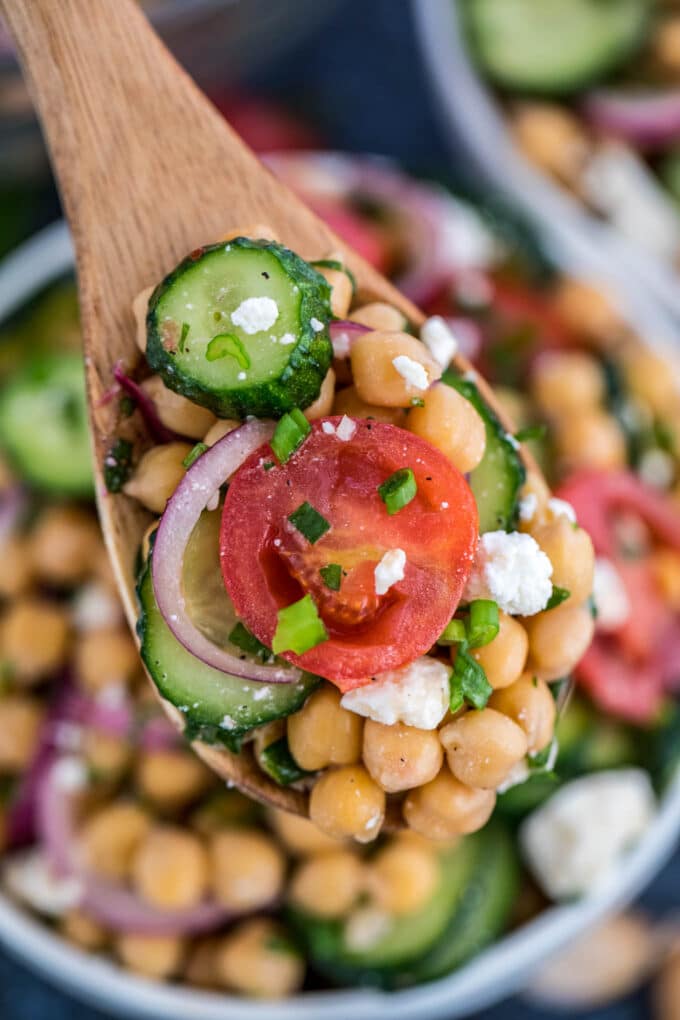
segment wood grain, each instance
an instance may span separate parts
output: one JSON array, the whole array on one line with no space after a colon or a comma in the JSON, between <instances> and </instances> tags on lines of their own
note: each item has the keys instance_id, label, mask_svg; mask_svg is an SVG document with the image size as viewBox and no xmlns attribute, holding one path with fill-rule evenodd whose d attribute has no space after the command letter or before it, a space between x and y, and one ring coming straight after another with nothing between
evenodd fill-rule
<instances>
[{"instance_id":1,"label":"wood grain","mask_svg":"<svg viewBox=\"0 0 680 1020\"><path fill-rule=\"evenodd\" d=\"M252 223L269 223L283 242L307 258L317 258L332 250L341 250L357 278L361 299L385 300L397 305L415 325L423 315L347 246L259 162L163 46L134 0L0 0L0 8L14 36L23 68L43 126L64 206L75 241L99 514L129 623L134 631L137 609L134 591L134 560L150 516L125 495L107 495L100 472L104 455L118 427L117 401L101 402L112 383L112 368L119 359L130 368L138 360L131 303L140 290L155 283L190 250L215 240L236 227ZM195 748L213 769L254 797L303 814L308 809L306 796L283 789L263 776L248 754L239 756L197 743ZM483 395L498 410L489 389L482 384ZM458 357L457 366L466 371L470 364ZM175 722L179 713L164 705Z\"/></svg>"}]
</instances>

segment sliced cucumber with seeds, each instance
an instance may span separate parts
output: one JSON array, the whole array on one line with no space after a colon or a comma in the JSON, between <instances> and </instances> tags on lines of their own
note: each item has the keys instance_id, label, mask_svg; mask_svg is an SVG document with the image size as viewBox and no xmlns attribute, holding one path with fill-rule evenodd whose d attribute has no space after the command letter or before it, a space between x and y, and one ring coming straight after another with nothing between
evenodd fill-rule
<instances>
[{"instance_id":1,"label":"sliced cucumber with seeds","mask_svg":"<svg viewBox=\"0 0 680 1020\"><path fill-rule=\"evenodd\" d=\"M330 317L330 290L324 278L295 253L276 243L239 238L192 252L156 289L150 300L147 321L147 360L169 388L227 418L278 417L291 408L308 406L315 400L333 357L328 331Z\"/></svg>"},{"instance_id":2,"label":"sliced cucumber with seeds","mask_svg":"<svg viewBox=\"0 0 680 1020\"><path fill-rule=\"evenodd\" d=\"M516 440L506 432L498 418L485 402L473 381L464 378L451 371L446 371L441 380L456 389L473 405L483 419L486 429L486 446L483 459L470 475L469 482L478 507L480 533L496 530L513 530L518 520L519 492L524 482L526 473L518 452Z\"/></svg>"}]
</instances>

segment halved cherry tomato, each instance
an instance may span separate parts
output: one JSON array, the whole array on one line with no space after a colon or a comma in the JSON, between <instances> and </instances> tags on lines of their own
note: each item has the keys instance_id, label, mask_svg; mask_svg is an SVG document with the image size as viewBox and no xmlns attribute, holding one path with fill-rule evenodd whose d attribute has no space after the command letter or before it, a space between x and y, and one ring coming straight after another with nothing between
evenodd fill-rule
<instances>
[{"instance_id":1,"label":"halved cherry tomato","mask_svg":"<svg viewBox=\"0 0 680 1020\"><path fill-rule=\"evenodd\" d=\"M632 663L624 657L615 639L597 636L579 663L577 673L579 681L601 709L618 717L637 724L645 724L654 720L663 704L664 693L657 664L652 662L646 664Z\"/></svg>"},{"instance_id":2,"label":"halved cherry tomato","mask_svg":"<svg viewBox=\"0 0 680 1020\"><path fill-rule=\"evenodd\" d=\"M341 423L339 416L316 421L309 436L286 464L280 464L268 444L254 453L232 477L224 504L220 543L223 580L239 616L260 641L271 647L279 610L310 593L330 637L304 654L285 653L284 658L311 672L331 680L343 691L366 683L378 673L404 665L429 650L455 612L470 571L478 536L477 507L467 482L447 458L419 437L392 425L355 419L356 433L346 442L329 429ZM397 470L411 467L417 481L417 495L401 511L389 516L377 488ZM405 576L382 595L376 595L374 569L386 552L401 548L406 555ZM287 519L306 501L330 524L330 529L312 545ZM322 567L339 563L343 571L339 592L327 587L320 573Z\"/></svg>"}]
</instances>

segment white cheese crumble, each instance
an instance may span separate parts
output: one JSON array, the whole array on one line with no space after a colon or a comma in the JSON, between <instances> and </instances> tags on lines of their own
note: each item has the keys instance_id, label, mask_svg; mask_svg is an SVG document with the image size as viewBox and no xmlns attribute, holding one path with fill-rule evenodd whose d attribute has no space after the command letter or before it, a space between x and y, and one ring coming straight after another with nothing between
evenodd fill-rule
<instances>
[{"instance_id":1,"label":"white cheese crumble","mask_svg":"<svg viewBox=\"0 0 680 1020\"><path fill-rule=\"evenodd\" d=\"M658 448L648 450L643 454L638 465L638 471L644 482L655 488L666 489L670 487L675 475L675 468L674 461L670 454Z\"/></svg>"},{"instance_id":2,"label":"white cheese crumble","mask_svg":"<svg viewBox=\"0 0 680 1020\"><path fill-rule=\"evenodd\" d=\"M553 517L565 516L571 523L576 524L577 520L576 513L572 505L568 501L554 497L548 499L548 508Z\"/></svg>"},{"instance_id":3,"label":"white cheese crumble","mask_svg":"<svg viewBox=\"0 0 680 1020\"><path fill-rule=\"evenodd\" d=\"M58 876L52 871L44 854L38 850L31 850L15 855L8 860L4 870L4 876L8 887L13 895L43 915L59 917L76 908L81 901L84 889L80 880L72 876Z\"/></svg>"},{"instance_id":4,"label":"white cheese crumble","mask_svg":"<svg viewBox=\"0 0 680 1020\"><path fill-rule=\"evenodd\" d=\"M408 384L414 388L422 391L428 389L429 383L427 373L423 365L411 358L405 355L399 355L392 360L392 364L396 370Z\"/></svg>"},{"instance_id":5,"label":"white cheese crumble","mask_svg":"<svg viewBox=\"0 0 680 1020\"><path fill-rule=\"evenodd\" d=\"M73 601L73 617L76 628L80 631L87 631L112 628L118 625L122 619L122 614L119 601L110 591L107 587L97 582L92 582L80 588Z\"/></svg>"},{"instance_id":6,"label":"white cheese crumble","mask_svg":"<svg viewBox=\"0 0 680 1020\"><path fill-rule=\"evenodd\" d=\"M628 595L622 579L614 564L609 559L602 557L596 557L594 566L593 587L593 597L598 614L595 623L597 631L605 632L618 630L625 624L630 615L631 607Z\"/></svg>"},{"instance_id":7,"label":"white cheese crumble","mask_svg":"<svg viewBox=\"0 0 680 1020\"><path fill-rule=\"evenodd\" d=\"M396 583L404 579L405 574L406 556L403 550L397 548L387 551L374 569L375 585L375 591L377 595L383 595Z\"/></svg>"},{"instance_id":8,"label":"white cheese crumble","mask_svg":"<svg viewBox=\"0 0 680 1020\"><path fill-rule=\"evenodd\" d=\"M447 368L458 350L458 343L451 329L442 316L436 315L427 319L420 330L420 338L435 361L443 368Z\"/></svg>"},{"instance_id":9,"label":"white cheese crumble","mask_svg":"<svg viewBox=\"0 0 680 1020\"><path fill-rule=\"evenodd\" d=\"M334 332L332 341L334 358L338 359L347 358L350 352L351 342L349 334L346 332Z\"/></svg>"},{"instance_id":10,"label":"white cheese crumble","mask_svg":"<svg viewBox=\"0 0 680 1020\"><path fill-rule=\"evenodd\" d=\"M520 846L531 870L547 895L556 900L576 897L590 892L606 880L625 852L647 829L655 812L655 799L649 775L641 769L622 769L595 773L567 783L542 806L532 813L519 830Z\"/></svg>"},{"instance_id":11,"label":"white cheese crumble","mask_svg":"<svg viewBox=\"0 0 680 1020\"><path fill-rule=\"evenodd\" d=\"M310 318L310 324L315 333L321 332L324 328L324 324L319 320L315 317Z\"/></svg>"},{"instance_id":12,"label":"white cheese crumble","mask_svg":"<svg viewBox=\"0 0 680 1020\"><path fill-rule=\"evenodd\" d=\"M354 421L344 414L336 429L336 435L339 440L346 442L353 438L356 432L356 425Z\"/></svg>"},{"instance_id":13,"label":"white cheese crumble","mask_svg":"<svg viewBox=\"0 0 680 1020\"><path fill-rule=\"evenodd\" d=\"M449 670L445 665L433 658L423 656L406 666L399 669L379 674L369 683L344 694L341 700L342 707L387 726L399 722L425 730L434 730L445 716L449 706Z\"/></svg>"},{"instance_id":14,"label":"white cheese crumble","mask_svg":"<svg viewBox=\"0 0 680 1020\"><path fill-rule=\"evenodd\" d=\"M53 767L51 774L51 780L57 788L64 792L74 793L84 789L88 782L88 774L86 766L82 760L74 756L64 756Z\"/></svg>"},{"instance_id":15,"label":"white cheese crumble","mask_svg":"<svg viewBox=\"0 0 680 1020\"><path fill-rule=\"evenodd\" d=\"M389 914L375 907L365 906L357 909L350 914L345 923L343 935L345 946L350 952L364 952L370 949L388 933L392 925L392 920Z\"/></svg>"},{"instance_id":16,"label":"white cheese crumble","mask_svg":"<svg viewBox=\"0 0 680 1020\"><path fill-rule=\"evenodd\" d=\"M270 329L278 319L279 311L277 303L271 297L252 297L244 300L231 315L231 322L235 325L241 327L247 335L252 335Z\"/></svg>"},{"instance_id":17,"label":"white cheese crumble","mask_svg":"<svg viewBox=\"0 0 680 1020\"><path fill-rule=\"evenodd\" d=\"M485 533L480 538L475 561L464 595L464 602L484 597L496 601L499 607L508 614L528 616L536 614L545 608L552 593L551 579L553 570L550 560L530 535L517 532L494 531Z\"/></svg>"},{"instance_id":18,"label":"white cheese crumble","mask_svg":"<svg viewBox=\"0 0 680 1020\"><path fill-rule=\"evenodd\" d=\"M331 422L325 421L322 424L322 431L327 435L335 435L335 426Z\"/></svg>"},{"instance_id":19,"label":"white cheese crumble","mask_svg":"<svg viewBox=\"0 0 680 1020\"><path fill-rule=\"evenodd\" d=\"M296 337L291 333L285 333L278 341L280 345L288 345L292 344L296 342Z\"/></svg>"},{"instance_id":20,"label":"white cheese crumble","mask_svg":"<svg viewBox=\"0 0 680 1020\"><path fill-rule=\"evenodd\" d=\"M530 522L534 517L538 508L538 499L535 493L529 493L520 499L519 506L519 516L521 521L526 522Z\"/></svg>"}]
</instances>

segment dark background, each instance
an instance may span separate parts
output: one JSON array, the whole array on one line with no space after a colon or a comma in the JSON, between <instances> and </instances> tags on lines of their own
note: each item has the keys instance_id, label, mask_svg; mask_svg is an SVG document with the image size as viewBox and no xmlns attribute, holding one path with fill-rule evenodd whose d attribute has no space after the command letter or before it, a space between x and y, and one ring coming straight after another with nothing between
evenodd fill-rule
<instances>
[{"instance_id":1,"label":"dark background","mask_svg":"<svg viewBox=\"0 0 680 1020\"><path fill-rule=\"evenodd\" d=\"M410 169L426 173L446 172L451 178L465 183L465 160L462 154L451 155L440 127L417 45L409 4L404 0L342 0L320 30L242 83L243 90L276 100L303 116L330 147L352 151L381 153L396 158ZM108 1020L104 1015L83 1006L38 981L29 971L0 953L0 1019L5 1020ZM643 909L663 915L680 903L679 860L664 870L642 901ZM647 989L632 998L606 1009L580 1014L583 1020L644 1020L651 1015ZM535 1009L520 1000L513 1000L478 1015L478 1020L550 1020L561 1015ZM56 196L49 189L34 208L31 228L54 217L58 211ZM16 234L24 233L29 224L17 224Z\"/></svg>"}]
</instances>

